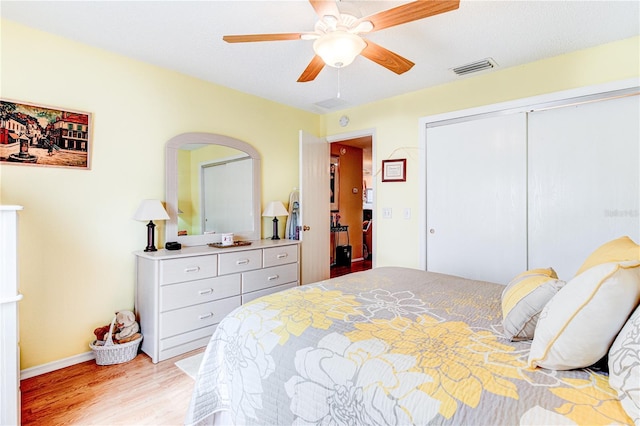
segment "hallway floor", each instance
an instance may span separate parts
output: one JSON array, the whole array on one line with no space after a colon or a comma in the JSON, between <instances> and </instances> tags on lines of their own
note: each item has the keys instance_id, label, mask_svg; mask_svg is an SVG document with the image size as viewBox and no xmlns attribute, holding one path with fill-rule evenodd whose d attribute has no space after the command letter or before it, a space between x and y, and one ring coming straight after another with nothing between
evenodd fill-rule
<instances>
[{"instance_id":1,"label":"hallway floor","mask_svg":"<svg viewBox=\"0 0 640 426\"><path fill-rule=\"evenodd\" d=\"M332 266L330 269L330 277L332 278L348 274L353 272L357 272L367 270L372 268L372 260L362 260L360 261L353 261L350 266Z\"/></svg>"}]
</instances>

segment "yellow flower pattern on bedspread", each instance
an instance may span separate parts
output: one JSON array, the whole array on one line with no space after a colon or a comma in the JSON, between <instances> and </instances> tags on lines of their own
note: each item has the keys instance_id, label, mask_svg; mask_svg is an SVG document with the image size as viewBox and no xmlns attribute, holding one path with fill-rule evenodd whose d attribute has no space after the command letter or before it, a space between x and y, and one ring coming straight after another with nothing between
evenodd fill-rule
<instances>
[{"instance_id":1,"label":"yellow flower pattern on bedspread","mask_svg":"<svg viewBox=\"0 0 640 426\"><path fill-rule=\"evenodd\" d=\"M550 391L567 402L556 409L557 412L572 420L577 424L631 424L632 420L625 416L620 416L619 403L616 393L609 385L606 376L598 374L591 373L589 379L568 379L564 381L571 387L560 387L551 389ZM585 391L578 393L574 392L576 388L581 389Z\"/></svg>"},{"instance_id":2,"label":"yellow flower pattern on bedspread","mask_svg":"<svg viewBox=\"0 0 640 426\"><path fill-rule=\"evenodd\" d=\"M283 295L274 296L274 295L265 296L257 303L261 303L264 309L278 311L281 325L272 331L281 335L280 344L286 343L290 335L299 336L309 327L325 330L330 327L335 319L342 319L347 315L359 313L354 309L359 303L355 301L355 295L346 295L339 291L326 291L319 288L295 289Z\"/></svg>"},{"instance_id":3,"label":"yellow flower pattern on bedspread","mask_svg":"<svg viewBox=\"0 0 640 426\"><path fill-rule=\"evenodd\" d=\"M565 372L528 368L527 363L530 342L511 342L502 336L499 312L499 287L476 288L472 297L463 298L469 284L459 284L434 273L427 285L420 280L412 287L405 282L397 288L392 273L360 274L331 283L323 282L259 298L232 312L218 327L208 347L198 378L186 424L197 423L218 410L229 410L236 424L375 425L440 424L631 424L604 375L587 370ZM463 320L468 310L470 321ZM446 303L447 297L456 303Z\"/></svg>"},{"instance_id":4,"label":"yellow flower pattern on bedspread","mask_svg":"<svg viewBox=\"0 0 640 426\"><path fill-rule=\"evenodd\" d=\"M345 334L353 341L363 340L375 337L385 341L393 353L411 354L417 357L416 370L433 378L432 382L419 386L423 391L441 401L439 413L448 419L456 412L458 401L472 407L476 407L483 392L489 392L514 399L518 398L517 387L506 378L519 378L518 369L522 364L512 346L499 343L495 335L487 331L473 331L467 324L460 322L443 322L423 314L405 332L399 332L384 321L375 321L370 324L359 324L355 327L359 330Z\"/></svg>"}]
</instances>

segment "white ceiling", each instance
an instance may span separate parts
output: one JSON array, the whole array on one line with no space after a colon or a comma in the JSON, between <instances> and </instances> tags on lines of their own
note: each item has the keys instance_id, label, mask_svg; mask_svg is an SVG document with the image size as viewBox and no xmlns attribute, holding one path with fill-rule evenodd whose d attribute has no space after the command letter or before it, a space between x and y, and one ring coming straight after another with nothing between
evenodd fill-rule
<instances>
[{"instance_id":1,"label":"white ceiling","mask_svg":"<svg viewBox=\"0 0 640 426\"><path fill-rule=\"evenodd\" d=\"M397 75L363 57L341 70L325 67L315 81L304 83L295 82L313 56L312 41L285 41L233 44L222 42L222 35L313 31L317 17L307 0L273 1L15 1L1 0L0 15L4 18L143 61L301 109L321 113L329 111L314 104L336 98L339 92L342 105L333 109L359 105L463 78L455 75L451 68L489 57L494 59L501 69L633 36L640 34L640 1L496 1L462 0L458 10L370 34L365 37L417 63L412 69L403 75ZM338 7L352 7L366 15L404 3L395 1L342 1Z\"/></svg>"}]
</instances>

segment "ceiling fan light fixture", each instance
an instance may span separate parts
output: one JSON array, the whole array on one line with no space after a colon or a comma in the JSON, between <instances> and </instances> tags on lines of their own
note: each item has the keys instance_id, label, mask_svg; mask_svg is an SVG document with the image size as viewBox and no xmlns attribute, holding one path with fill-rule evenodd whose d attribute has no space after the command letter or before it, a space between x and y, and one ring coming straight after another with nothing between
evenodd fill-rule
<instances>
[{"instance_id":1,"label":"ceiling fan light fixture","mask_svg":"<svg viewBox=\"0 0 640 426\"><path fill-rule=\"evenodd\" d=\"M345 67L352 63L356 56L358 56L366 46L365 41L357 35L344 31L337 30L323 35L314 42L313 47L315 53L322 58L326 65L338 68Z\"/></svg>"}]
</instances>

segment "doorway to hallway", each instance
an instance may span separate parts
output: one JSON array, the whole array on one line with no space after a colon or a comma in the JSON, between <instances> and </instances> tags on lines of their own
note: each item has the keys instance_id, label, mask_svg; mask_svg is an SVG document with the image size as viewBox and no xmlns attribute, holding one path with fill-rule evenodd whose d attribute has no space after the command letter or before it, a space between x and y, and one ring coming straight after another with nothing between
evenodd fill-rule
<instances>
[{"instance_id":1,"label":"doorway to hallway","mask_svg":"<svg viewBox=\"0 0 640 426\"><path fill-rule=\"evenodd\" d=\"M374 176L373 169L373 135L365 135L331 141L330 145L331 187L330 246L330 276L335 277L362 270L371 269L374 249L373 242L373 234L374 230L373 221Z\"/></svg>"}]
</instances>

